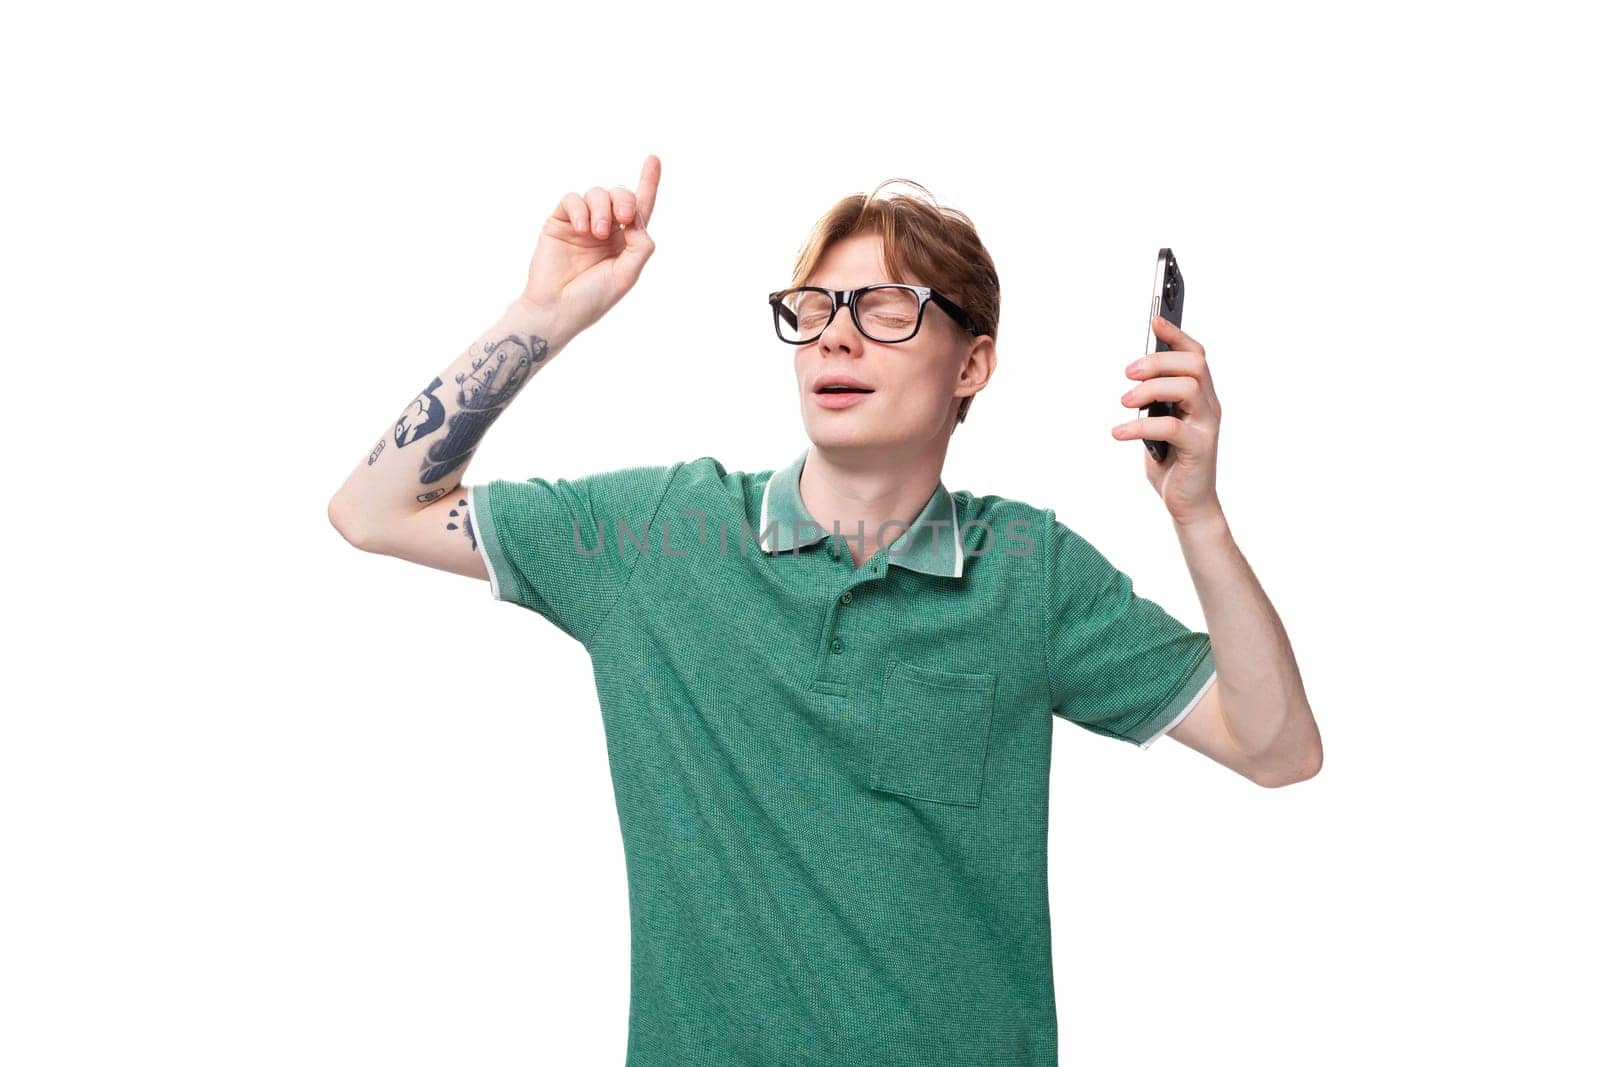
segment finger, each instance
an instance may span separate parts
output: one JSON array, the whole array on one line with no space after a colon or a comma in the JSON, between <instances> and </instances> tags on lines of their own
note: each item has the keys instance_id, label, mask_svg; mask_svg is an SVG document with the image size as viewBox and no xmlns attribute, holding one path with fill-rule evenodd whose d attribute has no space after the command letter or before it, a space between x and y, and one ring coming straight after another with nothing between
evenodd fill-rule
<instances>
[{"instance_id":1,"label":"finger","mask_svg":"<svg viewBox=\"0 0 1600 1067\"><path fill-rule=\"evenodd\" d=\"M586 193L584 198L590 214L590 230L596 238L606 238L611 235L612 213L609 192L598 186L594 186Z\"/></svg>"},{"instance_id":2,"label":"finger","mask_svg":"<svg viewBox=\"0 0 1600 1067\"><path fill-rule=\"evenodd\" d=\"M1171 376L1190 376L1198 379L1207 376L1208 370L1203 354L1181 349L1174 349L1164 352L1150 353L1133 361L1124 370L1128 377L1138 379L1150 379L1164 375Z\"/></svg>"},{"instance_id":3,"label":"finger","mask_svg":"<svg viewBox=\"0 0 1600 1067\"><path fill-rule=\"evenodd\" d=\"M1194 377L1161 377L1142 382L1126 392L1121 398L1121 403L1128 407L1146 407L1157 401L1177 402L1183 410L1193 413L1199 410L1200 384Z\"/></svg>"},{"instance_id":4,"label":"finger","mask_svg":"<svg viewBox=\"0 0 1600 1067\"><path fill-rule=\"evenodd\" d=\"M1196 352L1203 358L1205 354L1204 347L1197 341L1185 333L1178 327L1162 317L1158 315L1152 318L1152 324L1158 339L1168 344L1172 349Z\"/></svg>"},{"instance_id":5,"label":"finger","mask_svg":"<svg viewBox=\"0 0 1600 1067\"><path fill-rule=\"evenodd\" d=\"M646 157L642 168L636 196L636 215L638 228L647 229L653 214L660 174L660 159L652 154Z\"/></svg>"},{"instance_id":6,"label":"finger","mask_svg":"<svg viewBox=\"0 0 1600 1067\"><path fill-rule=\"evenodd\" d=\"M563 197L559 207L565 211L567 219L575 232L580 235L586 233L589 225L589 213L584 200L575 193L570 192Z\"/></svg>"},{"instance_id":7,"label":"finger","mask_svg":"<svg viewBox=\"0 0 1600 1067\"><path fill-rule=\"evenodd\" d=\"M1212 370L1203 354L1174 349L1166 352L1152 353L1133 361L1126 369L1127 378L1155 381L1163 377L1187 379L1198 383L1198 393L1190 400L1191 410L1198 411L1205 408L1220 416L1220 403L1217 398ZM1151 399L1166 399L1161 396L1155 396Z\"/></svg>"},{"instance_id":8,"label":"finger","mask_svg":"<svg viewBox=\"0 0 1600 1067\"><path fill-rule=\"evenodd\" d=\"M633 224L637 210L635 194L624 186L616 185L610 191L611 205L614 216L618 224L623 225Z\"/></svg>"},{"instance_id":9,"label":"finger","mask_svg":"<svg viewBox=\"0 0 1600 1067\"><path fill-rule=\"evenodd\" d=\"M1114 426L1111 431L1114 438L1126 440L1138 439L1149 440L1162 440L1177 443L1186 430L1183 420L1174 416L1155 416L1140 418Z\"/></svg>"}]
</instances>

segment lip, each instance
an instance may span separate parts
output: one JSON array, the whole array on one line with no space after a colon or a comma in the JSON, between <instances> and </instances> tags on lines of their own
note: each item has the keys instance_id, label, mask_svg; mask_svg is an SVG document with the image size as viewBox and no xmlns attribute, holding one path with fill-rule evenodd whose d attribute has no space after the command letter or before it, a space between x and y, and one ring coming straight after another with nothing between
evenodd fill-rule
<instances>
[{"instance_id":1,"label":"lip","mask_svg":"<svg viewBox=\"0 0 1600 1067\"><path fill-rule=\"evenodd\" d=\"M855 388L870 390L874 388L867 383L848 375L834 373L830 373L821 376L814 381L812 391L815 393L827 386L847 386Z\"/></svg>"},{"instance_id":2,"label":"lip","mask_svg":"<svg viewBox=\"0 0 1600 1067\"><path fill-rule=\"evenodd\" d=\"M831 409L840 409L853 406L868 399L875 394L871 393L819 393L813 392L813 397L820 406Z\"/></svg>"},{"instance_id":3,"label":"lip","mask_svg":"<svg viewBox=\"0 0 1600 1067\"><path fill-rule=\"evenodd\" d=\"M872 395L873 387L859 379L842 373L827 373L814 380L812 386L812 394L819 406L829 409L841 409L851 407ZM830 386L845 386L867 390L863 393L823 393L822 389Z\"/></svg>"}]
</instances>

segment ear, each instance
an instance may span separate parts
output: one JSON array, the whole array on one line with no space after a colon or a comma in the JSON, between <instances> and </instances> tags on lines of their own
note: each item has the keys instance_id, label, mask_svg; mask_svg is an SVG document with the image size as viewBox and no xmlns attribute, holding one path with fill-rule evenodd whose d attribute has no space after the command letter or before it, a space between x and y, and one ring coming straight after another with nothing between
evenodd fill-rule
<instances>
[{"instance_id":1,"label":"ear","mask_svg":"<svg viewBox=\"0 0 1600 1067\"><path fill-rule=\"evenodd\" d=\"M993 336L983 335L973 340L969 345L966 356L961 366L956 390L953 395L959 398L974 395L984 388L991 377L997 364L997 351Z\"/></svg>"}]
</instances>

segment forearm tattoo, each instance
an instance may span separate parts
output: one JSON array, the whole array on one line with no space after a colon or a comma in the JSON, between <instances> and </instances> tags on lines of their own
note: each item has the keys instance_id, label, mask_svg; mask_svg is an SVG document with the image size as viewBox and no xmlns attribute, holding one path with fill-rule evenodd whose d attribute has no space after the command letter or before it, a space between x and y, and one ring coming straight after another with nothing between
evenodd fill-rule
<instances>
[{"instance_id":1,"label":"forearm tattoo","mask_svg":"<svg viewBox=\"0 0 1600 1067\"><path fill-rule=\"evenodd\" d=\"M442 384L442 380L436 377L413 401L397 421L394 428L394 439L397 447L404 447L412 442L433 432L443 423L444 405L434 393Z\"/></svg>"},{"instance_id":2,"label":"forearm tattoo","mask_svg":"<svg viewBox=\"0 0 1600 1067\"><path fill-rule=\"evenodd\" d=\"M511 334L469 351L470 370L454 377L458 390L455 412L446 418L444 403L437 394L444 384L438 376L415 398L394 424L393 440L397 450L436 434L443 426L445 433L427 444L419 465L419 481L423 487L438 482L467 463L487 430L549 356L549 341L536 335ZM456 484L424 491L416 496L418 503L429 503L455 490ZM367 464L374 464L387 442L381 439L370 453Z\"/></svg>"},{"instance_id":3,"label":"forearm tattoo","mask_svg":"<svg viewBox=\"0 0 1600 1067\"><path fill-rule=\"evenodd\" d=\"M400 447L435 432L442 421L446 424L445 435L427 446L418 474L424 486L438 481L465 464L477 448L485 432L548 357L548 341L538 336L512 334L490 344L470 361L470 371L456 375L458 410L445 420L442 415L442 406L432 392L442 384L438 378L420 395L396 428L396 444ZM405 438L402 427L416 430Z\"/></svg>"}]
</instances>

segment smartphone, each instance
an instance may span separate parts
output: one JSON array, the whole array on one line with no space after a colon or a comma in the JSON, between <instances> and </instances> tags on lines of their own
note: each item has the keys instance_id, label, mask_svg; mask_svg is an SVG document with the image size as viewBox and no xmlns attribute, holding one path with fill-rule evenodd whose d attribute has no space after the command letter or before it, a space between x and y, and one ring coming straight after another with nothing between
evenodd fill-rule
<instances>
[{"instance_id":1,"label":"smartphone","mask_svg":"<svg viewBox=\"0 0 1600 1067\"><path fill-rule=\"evenodd\" d=\"M1184 281L1171 248L1161 248L1158 252L1154 285L1147 325L1146 353L1169 351L1171 346L1157 339L1150 319L1158 314L1176 326L1181 326L1184 297ZM1177 416L1179 411L1177 405L1164 401L1155 401L1140 411L1144 417ZM1164 462L1168 452L1168 441L1145 440L1146 448L1158 462Z\"/></svg>"}]
</instances>

